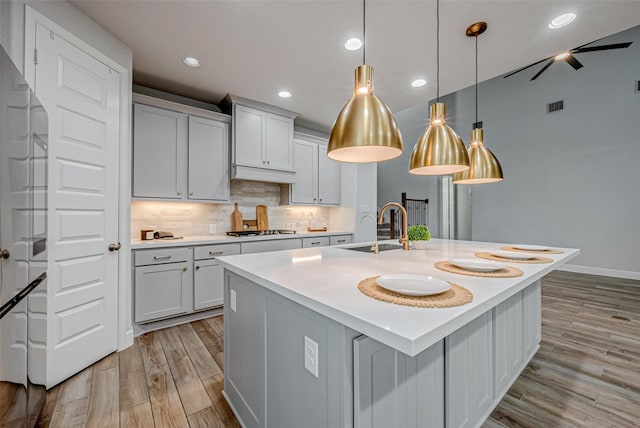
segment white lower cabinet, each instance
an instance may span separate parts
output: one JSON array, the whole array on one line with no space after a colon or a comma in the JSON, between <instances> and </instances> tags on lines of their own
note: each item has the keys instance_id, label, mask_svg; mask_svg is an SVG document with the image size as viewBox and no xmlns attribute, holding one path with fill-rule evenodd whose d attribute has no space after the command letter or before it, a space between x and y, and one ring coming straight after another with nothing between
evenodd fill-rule
<instances>
[{"instance_id":1,"label":"white lower cabinet","mask_svg":"<svg viewBox=\"0 0 640 428\"><path fill-rule=\"evenodd\" d=\"M192 309L192 288L191 261L135 267L135 322L144 322L189 313Z\"/></svg>"},{"instance_id":2,"label":"white lower cabinet","mask_svg":"<svg viewBox=\"0 0 640 428\"><path fill-rule=\"evenodd\" d=\"M240 244L227 244L225 245L216 245L199 247L195 247L194 256L194 311L207 309L222 305L224 298L224 287L223 268L216 257L227 255L240 254Z\"/></svg>"},{"instance_id":3,"label":"white lower cabinet","mask_svg":"<svg viewBox=\"0 0 640 428\"><path fill-rule=\"evenodd\" d=\"M444 357L443 340L437 343L412 359L406 355L366 336L362 336L353 340L354 388L354 427L361 428L410 427L414 428L423 427L437 428L444 427Z\"/></svg>"},{"instance_id":4,"label":"white lower cabinet","mask_svg":"<svg viewBox=\"0 0 640 428\"><path fill-rule=\"evenodd\" d=\"M526 288L522 292L523 320L523 333L522 337L523 343L523 355L525 359L529 359L535 351L536 352L541 340L541 281L539 280L533 284Z\"/></svg>"},{"instance_id":5,"label":"white lower cabinet","mask_svg":"<svg viewBox=\"0 0 640 428\"><path fill-rule=\"evenodd\" d=\"M514 377L518 375L523 364L523 318L522 293L518 293L495 307L493 311L494 359L494 396L502 395L511 384Z\"/></svg>"},{"instance_id":6,"label":"white lower cabinet","mask_svg":"<svg viewBox=\"0 0 640 428\"><path fill-rule=\"evenodd\" d=\"M445 340L446 424L447 428L454 428L473 427L477 426L493 403L493 346L492 311L488 311L467 324L450 335Z\"/></svg>"}]
</instances>

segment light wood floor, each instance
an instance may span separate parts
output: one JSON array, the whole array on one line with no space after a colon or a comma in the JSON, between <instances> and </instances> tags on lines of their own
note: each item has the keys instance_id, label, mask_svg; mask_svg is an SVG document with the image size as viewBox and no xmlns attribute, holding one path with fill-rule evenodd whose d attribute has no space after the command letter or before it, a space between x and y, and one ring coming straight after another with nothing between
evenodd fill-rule
<instances>
[{"instance_id":1,"label":"light wood floor","mask_svg":"<svg viewBox=\"0 0 640 428\"><path fill-rule=\"evenodd\" d=\"M542 290L542 347L483 427L640 427L640 282L561 272L555 272L544 279ZM237 427L238 423L221 395L223 383L223 321L221 316L139 336L132 347L118 354L113 354L47 393L46 405L39 419L39 426L164 427Z\"/></svg>"}]
</instances>

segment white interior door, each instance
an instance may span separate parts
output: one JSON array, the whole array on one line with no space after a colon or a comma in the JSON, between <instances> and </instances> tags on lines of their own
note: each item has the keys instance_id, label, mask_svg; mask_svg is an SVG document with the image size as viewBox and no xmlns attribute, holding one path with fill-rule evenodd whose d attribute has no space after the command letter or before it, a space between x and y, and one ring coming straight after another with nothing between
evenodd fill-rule
<instances>
[{"instance_id":1,"label":"white interior door","mask_svg":"<svg viewBox=\"0 0 640 428\"><path fill-rule=\"evenodd\" d=\"M37 57L35 80L36 93L49 115L49 245L47 317L47 388L58 383L117 349L117 328L118 258L117 251L108 251L109 244L118 242L119 81L120 77L117 72L39 24L35 26Z\"/></svg>"},{"instance_id":2,"label":"white interior door","mask_svg":"<svg viewBox=\"0 0 640 428\"><path fill-rule=\"evenodd\" d=\"M0 302L6 302L24 288L29 282L29 113L30 94L28 86L19 74L15 74L9 63L3 62L1 71L0 91L0 249L8 251L10 256L6 259L0 258ZM7 314L0 324L0 380L26 385L27 373L27 298Z\"/></svg>"}]
</instances>

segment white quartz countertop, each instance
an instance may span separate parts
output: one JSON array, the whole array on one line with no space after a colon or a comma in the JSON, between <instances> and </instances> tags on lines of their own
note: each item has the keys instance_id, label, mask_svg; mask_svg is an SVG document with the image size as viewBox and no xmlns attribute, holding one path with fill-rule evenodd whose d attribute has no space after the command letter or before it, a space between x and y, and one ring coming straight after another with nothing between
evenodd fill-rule
<instances>
[{"instance_id":1,"label":"white quartz countertop","mask_svg":"<svg viewBox=\"0 0 640 428\"><path fill-rule=\"evenodd\" d=\"M524 275L516 278L485 278L459 275L440 271L434 267L434 262L456 258L473 258L475 253L481 251L495 251L505 244L431 239L426 250L393 250L381 252L377 255L344 249L366 245L362 243L333 247L312 248L220 257L224 267L278 294L411 356L415 356L435 343L579 254L578 249L562 248L564 254L543 254L554 262L545 264L505 263L523 270ZM453 308L418 308L398 305L379 301L362 294L356 286L364 278L393 273L428 275L453 282L470 290L473 294L473 302Z\"/></svg>"},{"instance_id":2,"label":"white quartz countertop","mask_svg":"<svg viewBox=\"0 0 640 428\"><path fill-rule=\"evenodd\" d=\"M223 235L185 236L181 239L167 240L158 239L154 240L147 240L131 239L131 249L137 249L160 248L202 245L228 243L236 243L271 240L290 239L323 236L333 236L351 234L354 232L342 231L329 231L325 232L297 232L294 234L280 234L256 236L235 237Z\"/></svg>"}]
</instances>

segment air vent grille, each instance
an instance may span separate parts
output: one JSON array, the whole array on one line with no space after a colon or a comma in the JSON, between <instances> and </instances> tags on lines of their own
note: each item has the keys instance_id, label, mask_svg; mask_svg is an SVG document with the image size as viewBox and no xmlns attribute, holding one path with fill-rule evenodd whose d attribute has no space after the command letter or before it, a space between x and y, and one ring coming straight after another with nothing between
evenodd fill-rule
<instances>
[{"instance_id":1,"label":"air vent grille","mask_svg":"<svg viewBox=\"0 0 640 428\"><path fill-rule=\"evenodd\" d=\"M564 100L554 102L550 103L547 104L547 113L551 113L559 111L564 109Z\"/></svg>"}]
</instances>

